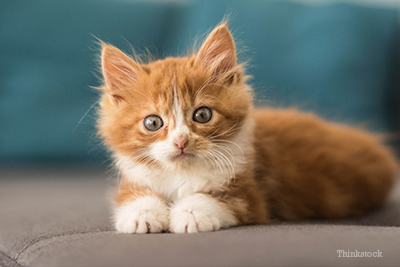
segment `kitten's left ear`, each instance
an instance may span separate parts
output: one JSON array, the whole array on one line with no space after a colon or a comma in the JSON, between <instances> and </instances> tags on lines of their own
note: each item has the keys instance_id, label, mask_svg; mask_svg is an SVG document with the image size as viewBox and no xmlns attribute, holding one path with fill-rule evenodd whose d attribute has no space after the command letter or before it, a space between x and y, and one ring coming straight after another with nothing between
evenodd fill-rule
<instances>
[{"instance_id":1,"label":"kitten's left ear","mask_svg":"<svg viewBox=\"0 0 400 267\"><path fill-rule=\"evenodd\" d=\"M227 26L227 21L214 29L203 43L196 58L195 63L196 65L201 64L210 69L216 74L221 74L231 69L236 66L236 50L233 38Z\"/></svg>"},{"instance_id":2,"label":"kitten's left ear","mask_svg":"<svg viewBox=\"0 0 400 267\"><path fill-rule=\"evenodd\" d=\"M113 46L102 43L102 53L101 57L102 71L104 79L109 89L113 91L117 90L122 89L127 86L132 86L132 84L138 81L140 76L141 70L140 66L132 59L126 55L121 51Z\"/></svg>"}]
</instances>

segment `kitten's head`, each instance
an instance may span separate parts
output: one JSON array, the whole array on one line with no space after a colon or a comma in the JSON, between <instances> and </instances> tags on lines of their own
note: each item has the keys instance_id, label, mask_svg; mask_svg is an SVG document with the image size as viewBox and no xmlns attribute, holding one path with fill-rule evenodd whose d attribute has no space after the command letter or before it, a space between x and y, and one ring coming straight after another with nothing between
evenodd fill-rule
<instances>
[{"instance_id":1,"label":"kitten's head","mask_svg":"<svg viewBox=\"0 0 400 267\"><path fill-rule=\"evenodd\" d=\"M197 54L180 58L168 58L146 64L139 64L113 46L102 44L102 71L105 83L100 104L98 125L99 133L111 150L135 164L143 164L157 168L189 168L199 163L220 162L209 166L229 165L232 155L233 140L242 131L252 108L252 93L246 83L242 65L237 64L235 44L225 22L214 29L206 39Z\"/></svg>"}]
</instances>

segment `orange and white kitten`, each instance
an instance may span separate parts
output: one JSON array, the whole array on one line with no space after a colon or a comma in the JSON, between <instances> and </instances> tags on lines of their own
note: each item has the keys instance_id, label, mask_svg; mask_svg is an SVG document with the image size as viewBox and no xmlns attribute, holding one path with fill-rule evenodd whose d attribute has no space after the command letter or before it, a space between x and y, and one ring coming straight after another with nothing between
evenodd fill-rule
<instances>
[{"instance_id":1,"label":"orange and white kitten","mask_svg":"<svg viewBox=\"0 0 400 267\"><path fill-rule=\"evenodd\" d=\"M392 153L381 145L378 137L359 130L325 121L314 115L301 113L295 110L273 109L253 110L252 89L247 85L243 65L237 63L235 44L226 23L222 23L209 34L197 54L179 58L169 58L144 64L140 64L114 47L103 43L101 60L104 84L100 103L98 125L99 134L111 151L123 177L116 195L115 226L120 233L150 233L168 231L176 233L188 233L210 231L238 225L268 223L271 219L336 218L354 215L383 205L398 173L398 166Z\"/></svg>"}]
</instances>

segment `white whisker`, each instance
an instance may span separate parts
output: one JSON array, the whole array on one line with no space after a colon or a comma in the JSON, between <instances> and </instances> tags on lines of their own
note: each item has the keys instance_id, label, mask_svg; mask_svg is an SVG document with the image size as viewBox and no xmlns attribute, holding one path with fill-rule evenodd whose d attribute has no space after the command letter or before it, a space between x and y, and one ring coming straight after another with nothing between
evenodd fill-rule
<instances>
[{"instance_id":1,"label":"white whisker","mask_svg":"<svg viewBox=\"0 0 400 267\"><path fill-rule=\"evenodd\" d=\"M224 145L220 143L226 143L234 145L240 152L242 156L243 160L245 160L245 155L242 148L236 143L232 141L228 140L225 140L219 139L217 140L213 140L214 145L215 144L217 144Z\"/></svg>"},{"instance_id":2,"label":"white whisker","mask_svg":"<svg viewBox=\"0 0 400 267\"><path fill-rule=\"evenodd\" d=\"M238 127L238 129L234 129L236 126L238 122L238 120L236 120L235 124L232 126L227 130L222 133L219 134L215 136L211 136L210 139L214 139L219 137L223 135L229 135L235 131L237 131L241 129L241 127Z\"/></svg>"},{"instance_id":3,"label":"white whisker","mask_svg":"<svg viewBox=\"0 0 400 267\"><path fill-rule=\"evenodd\" d=\"M219 155L223 157L221 159L228 165L227 168L228 177L226 178L230 179L231 177L229 176L234 176L231 178L235 179L235 173L234 162L233 162L225 155L220 151L216 150L214 151L219 154Z\"/></svg>"},{"instance_id":4,"label":"white whisker","mask_svg":"<svg viewBox=\"0 0 400 267\"><path fill-rule=\"evenodd\" d=\"M100 101L100 100L96 102L86 111L86 112L79 121L76 126L73 130L74 133L75 131L79 125L80 125L83 120L87 115Z\"/></svg>"}]
</instances>

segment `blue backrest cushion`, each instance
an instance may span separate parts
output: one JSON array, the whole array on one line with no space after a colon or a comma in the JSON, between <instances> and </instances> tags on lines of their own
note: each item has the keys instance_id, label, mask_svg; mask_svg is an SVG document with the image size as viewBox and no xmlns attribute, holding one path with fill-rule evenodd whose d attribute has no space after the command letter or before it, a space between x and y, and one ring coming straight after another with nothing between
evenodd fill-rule
<instances>
[{"instance_id":1,"label":"blue backrest cushion","mask_svg":"<svg viewBox=\"0 0 400 267\"><path fill-rule=\"evenodd\" d=\"M104 153L95 136L93 109L80 121L97 99L97 92L89 86L98 86L98 47L96 37L129 52L130 46L140 49L148 46L162 57L180 55L192 46L199 33L205 33L220 22L225 14L231 13L230 26L237 40L239 58L249 62L248 73L254 77L251 81L257 96L256 105L291 106L316 112L329 119L352 124L362 124L375 131L392 132L398 129L393 110L397 107L394 101L399 89L394 85L396 64L398 24L398 9L371 7L339 3L327 5L307 5L296 2L251 0L247 1L234 0L192 1L185 2L88 0L54 1L39 0L34 2L20 1L3 1L0 5L0 157L2 162L17 161L64 161L68 160L95 161L104 159Z\"/></svg>"}]
</instances>

